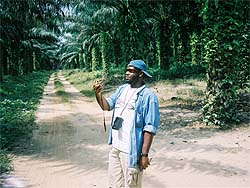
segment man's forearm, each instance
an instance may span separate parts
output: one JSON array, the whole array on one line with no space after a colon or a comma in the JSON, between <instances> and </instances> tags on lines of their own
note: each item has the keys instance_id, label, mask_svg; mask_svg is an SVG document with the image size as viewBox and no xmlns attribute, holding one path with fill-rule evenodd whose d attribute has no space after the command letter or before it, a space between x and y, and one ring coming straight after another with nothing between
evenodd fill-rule
<instances>
[{"instance_id":1,"label":"man's forearm","mask_svg":"<svg viewBox=\"0 0 250 188\"><path fill-rule=\"evenodd\" d=\"M144 137L142 149L142 154L148 154L153 140L153 134L148 132L144 132Z\"/></svg>"},{"instance_id":2,"label":"man's forearm","mask_svg":"<svg viewBox=\"0 0 250 188\"><path fill-rule=\"evenodd\" d=\"M99 105L102 109L103 110L109 110L109 106L107 101L105 97L103 97L101 93L100 94L96 94L96 99Z\"/></svg>"}]
</instances>

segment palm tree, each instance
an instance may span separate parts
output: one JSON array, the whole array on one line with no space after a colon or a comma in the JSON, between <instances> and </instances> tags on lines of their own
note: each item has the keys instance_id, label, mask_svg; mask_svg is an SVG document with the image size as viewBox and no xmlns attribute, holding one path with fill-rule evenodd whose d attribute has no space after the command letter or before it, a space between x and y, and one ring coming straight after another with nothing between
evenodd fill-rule
<instances>
[{"instance_id":1,"label":"palm tree","mask_svg":"<svg viewBox=\"0 0 250 188\"><path fill-rule=\"evenodd\" d=\"M81 25L80 30L78 36L78 42L80 42L83 48L84 53L85 65L88 66L92 63L92 70L96 70L96 66L101 65L103 69L103 75L106 76L109 70L108 68L113 62L113 52L111 31L112 25L110 14L111 15L113 14L112 9L106 7L102 4L89 1L84 2L80 3L75 7L76 13L76 17L78 21L77 25ZM94 62L88 63L93 60L97 61L101 59L102 62L103 63ZM101 58L98 56L101 54ZM100 53L98 52L100 49Z\"/></svg>"},{"instance_id":2,"label":"palm tree","mask_svg":"<svg viewBox=\"0 0 250 188\"><path fill-rule=\"evenodd\" d=\"M132 59L143 58L146 44L145 39L149 38L148 37L146 31L145 33L146 22L145 18L147 18L146 10L148 2L144 1L136 1L120 0L116 1L107 1L106 5L114 9L116 14L116 21L112 24L114 24L114 35L113 33L115 44L121 45L120 46L121 53L117 55L121 55L120 62L125 63Z\"/></svg>"},{"instance_id":3,"label":"palm tree","mask_svg":"<svg viewBox=\"0 0 250 188\"><path fill-rule=\"evenodd\" d=\"M0 37L1 45L1 61L5 70L0 71L0 77L2 79L3 73L8 74L16 75L25 74L32 71L34 67L33 65L34 55L35 54L39 53L41 61L39 62L42 63L47 62L41 59L42 57L49 59L53 59L53 57L47 57L52 54L50 53L45 54L46 48L42 47L44 49L39 48L39 45L45 45L50 46L51 44L55 44L57 40L55 34L58 30L56 24L56 19L58 19L54 17L60 15L60 9L58 0L50 1L36 1L32 0L28 1L10 0L4 0L0 2L1 18L1 33Z\"/></svg>"}]
</instances>

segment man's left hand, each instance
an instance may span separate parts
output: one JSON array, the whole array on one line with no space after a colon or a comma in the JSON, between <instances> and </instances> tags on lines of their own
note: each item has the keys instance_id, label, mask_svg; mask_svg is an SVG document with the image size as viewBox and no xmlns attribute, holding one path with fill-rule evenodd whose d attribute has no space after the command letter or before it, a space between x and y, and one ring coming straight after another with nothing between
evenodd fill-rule
<instances>
[{"instance_id":1,"label":"man's left hand","mask_svg":"<svg viewBox=\"0 0 250 188\"><path fill-rule=\"evenodd\" d=\"M141 170L145 170L150 164L150 161L148 157L142 156L140 159L140 168Z\"/></svg>"}]
</instances>

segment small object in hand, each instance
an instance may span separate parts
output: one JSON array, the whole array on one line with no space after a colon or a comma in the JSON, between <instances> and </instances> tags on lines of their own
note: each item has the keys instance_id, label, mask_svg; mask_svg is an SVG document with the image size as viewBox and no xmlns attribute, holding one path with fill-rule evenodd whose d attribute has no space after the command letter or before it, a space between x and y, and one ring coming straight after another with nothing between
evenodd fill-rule
<instances>
[{"instance_id":1,"label":"small object in hand","mask_svg":"<svg viewBox=\"0 0 250 188\"><path fill-rule=\"evenodd\" d=\"M102 80L96 80L94 83L93 87L95 91L101 87L102 87Z\"/></svg>"},{"instance_id":2,"label":"small object in hand","mask_svg":"<svg viewBox=\"0 0 250 188\"><path fill-rule=\"evenodd\" d=\"M96 80L96 83L101 84L102 84L102 80Z\"/></svg>"}]
</instances>

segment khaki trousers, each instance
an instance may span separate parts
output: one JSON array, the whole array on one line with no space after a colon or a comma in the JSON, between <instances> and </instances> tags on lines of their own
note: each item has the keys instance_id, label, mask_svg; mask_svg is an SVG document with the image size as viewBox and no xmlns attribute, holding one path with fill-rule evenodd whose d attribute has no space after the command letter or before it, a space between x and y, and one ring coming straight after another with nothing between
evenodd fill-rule
<instances>
[{"instance_id":1,"label":"khaki trousers","mask_svg":"<svg viewBox=\"0 0 250 188\"><path fill-rule=\"evenodd\" d=\"M113 147L112 148L109 154L109 165L108 170L110 185L113 188L119 188L123 187L128 188L141 188L142 184L142 177L143 171L140 170L135 168L128 168L128 154L121 151Z\"/></svg>"}]
</instances>

